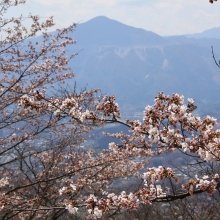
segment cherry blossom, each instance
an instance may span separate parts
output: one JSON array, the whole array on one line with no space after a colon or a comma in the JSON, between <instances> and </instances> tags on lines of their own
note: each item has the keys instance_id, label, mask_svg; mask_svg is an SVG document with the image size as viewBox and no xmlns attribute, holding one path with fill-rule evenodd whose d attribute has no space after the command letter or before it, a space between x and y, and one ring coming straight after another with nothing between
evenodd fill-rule
<instances>
[{"instance_id":1,"label":"cherry blossom","mask_svg":"<svg viewBox=\"0 0 220 220\"><path fill-rule=\"evenodd\" d=\"M6 18L7 10L19 4L25 4L24 0L9 0L0 2L0 29L2 36L0 47L0 66L1 70L0 87L0 127L1 131L0 142L0 218L5 219L19 218L24 219L51 219L76 214L86 209L88 218L98 219L107 212L137 210L141 204L151 204L155 202L168 202L199 193L206 192L212 195L219 186L219 174L214 172L202 174L198 173L194 178L183 179L177 175L177 171L170 167L161 166L157 167L149 167L148 162L155 156L169 152L179 151L188 156L196 157L200 163L214 162L219 164L220 156L220 130L216 129L217 121L213 117L207 116L203 118L197 117L194 113L196 108L194 99L190 98L184 104L184 96L178 94L168 95L161 92L155 97L154 105L145 107L143 120L123 119L115 96L102 96L98 89L76 91L65 86L65 82L74 76L73 70L69 68L69 63L78 53L71 54L65 49L76 42L68 34L74 30L77 24L73 24L66 28L50 33L50 27L54 26L53 17L45 18L30 14L26 17ZM120 124L127 128L129 132L105 133L108 137L117 139L117 142L111 141L106 149L98 151L92 148L84 149L80 146L85 145L92 129L101 128L110 123ZM142 179L143 183L137 190L123 190L119 192L112 192L111 187L115 180L120 180L126 178ZM24 20L28 20L32 23L29 28L24 25ZM32 38L40 34L42 38ZM58 84L62 86L57 90Z\"/></svg>"}]
</instances>

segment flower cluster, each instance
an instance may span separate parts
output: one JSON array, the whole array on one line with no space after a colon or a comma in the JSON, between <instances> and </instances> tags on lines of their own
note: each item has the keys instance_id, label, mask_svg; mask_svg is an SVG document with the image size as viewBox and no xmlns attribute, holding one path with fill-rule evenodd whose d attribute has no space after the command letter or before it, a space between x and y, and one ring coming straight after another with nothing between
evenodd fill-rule
<instances>
[{"instance_id":1,"label":"flower cluster","mask_svg":"<svg viewBox=\"0 0 220 220\"><path fill-rule=\"evenodd\" d=\"M9 178L7 177L3 177L5 178L0 179L0 187L5 187L3 186L9 185Z\"/></svg>"},{"instance_id":2,"label":"flower cluster","mask_svg":"<svg viewBox=\"0 0 220 220\"><path fill-rule=\"evenodd\" d=\"M124 191L123 190L119 196L117 196L113 193L111 193L107 195L107 199L102 199L98 200L94 195L90 195L88 199L86 200L87 208L89 212L93 216L97 217L101 217L103 213L104 213L110 209L111 208L115 208L119 210L133 209L137 209L139 205L139 201L137 196L136 195L132 193L128 194Z\"/></svg>"},{"instance_id":3,"label":"flower cluster","mask_svg":"<svg viewBox=\"0 0 220 220\"><path fill-rule=\"evenodd\" d=\"M217 183L213 178L211 181L207 179L210 178L206 175L202 177L203 178L199 180L199 184L196 186L199 186L202 191L205 191L210 194L213 194L216 188L217 184ZM219 174L214 175L216 176Z\"/></svg>"},{"instance_id":4,"label":"flower cluster","mask_svg":"<svg viewBox=\"0 0 220 220\"><path fill-rule=\"evenodd\" d=\"M112 116L114 120L115 119L118 118L118 120L121 116L118 104L116 103L115 102L115 96L104 96L103 100L99 105L98 104L96 109L101 112L102 112L104 116Z\"/></svg>"},{"instance_id":5,"label":"flower cluster","mask_svg":"<svg viewBox=\"0 0 220 220\"><path fill-rule=\"evenodd\" d=\"M78 210L77 206L76 208L74 202L70 201L65 201L65 206L69 213L74 214L76 214Z\"/></svg>"},{"instance_id":6,"label":"flower cluster","mask_svg":"<svg viewBox=\"0 0 220 220\"><path fill-rule=\"evenodd\" d=\"M166 178L172 178L176 181L174 182L178 182L178 178L175 176L175 172L170 168L169 167L167 168L160 166L158 168L152 167L154 168L148 168L148 172L147 172L143 174L143 178L145 182L145 185L148 186L150 184L155 184L153 183L158 182Z\"/></svg>"},{"instance_id":7,"label":"flower cluster","mask_svg":"<svg viewBox=\"0 0 220 220\"><path fill-rule=\"evenodd\" d=\"M196 109L193 99L188 99L188 104L184 106L184 97L177 94L174 94L170 97L162 93L158 93L160 94L155 98L155 104L152 106L147 106L145 111L144 122L143 126L148 134L149 139L148 143L155 143L161 146L163 146L169 149L181 148L185 151L188 151L192 153L197 153L201 157L208 161L213 160L218 160L220 153L219 143L220 131L218 130L214 130L214 128L217 124L216 119L208 116L203 119L193 116L192 112ZM186 136L189 131L190 135Z\"/></svg>"},{"instance_id":8,"label":"flower cluster","mask_svg":"<svg viewBox=\"0 0 220 220\"><path fill-rule=\"evenodd\" d=\"M113 193L108 194L106 199L102 198L103 199L99 199L93 195L90 195L88 199L86 200L87 208L90 214L94 217L101 217L102 214L110 210L111 209L115 209L119 211L123 210L138 209L139 205L142 204L152 204L151 200L155 199L156 198L164 198L166 197L166 193L164 193L160 185L157 185L155 188L152 183L148 188L142 188L135 193L130 192L128 195L125 191L122 191L120 195L117 195Z\"/></svg>"},{"instance_id":9,"label":"flower cluster","mask_svg":"<svg viewBox=\"0 0 220 220\"><path fill-rule=\"evenodd\" d=\"M204 175L200 180L197 175L196 175L194 179L192 179L188 182L182 185L182 188L186 190L192 195L193 195L194 191L198 188L203 191L205 191L209 194L213 194L216 188L217 184L219 181L219 175L217 174L216 173L210 181L208 175Z\"/></svg>"},{"instance_id":10,"label":"flower cluster","mask_svg":"<svg viewBox=\"0 0 220 220\"><path fill-rule=\"evenodd\" d=\"M20 97L20 99L18 99L17 104L25 109L31 108L29 109L34 110L38 111L43 108L45 104L45 103L41 101L43 100L44 102L43 98L45 95L45 91L41 92L40 92L37 90L32 90L28 93L30 94L26 94Z\"/></svg>"},{"instance_id":11,"label":"flower cluster","mask_svg":"<svg viewBox=\"0 0 220 220\"><path fill-rule=\"evenodd\" d=\"M83 99L82 95L81 97L73 98L75 97L67 98L66 98L63 100L54 99L56 100L50 100L50 104L49 102L48 109L53 112L54 112L54 115L58 117L65 116L63 117L68 116L79 120L82 122L83 122L87 119L89 120L93 120L97 118L95 113L92 111L87 110L87 108L84 112L80 106L81 99Z\"/></svg>"}]
</instances>

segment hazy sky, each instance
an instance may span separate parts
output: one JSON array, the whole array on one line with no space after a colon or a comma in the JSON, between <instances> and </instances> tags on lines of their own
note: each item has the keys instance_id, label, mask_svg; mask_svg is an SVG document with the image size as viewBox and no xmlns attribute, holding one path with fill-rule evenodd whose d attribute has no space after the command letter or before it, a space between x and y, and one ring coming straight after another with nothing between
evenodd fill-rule
<instances>
[{"instance_id":1,"label":"hazy sky","mask_svg":"<svg viewBox=\"0 0 220 220\"><path fill-rule=\"evenodd\" d=\"M19 6L9 12L14 16L21 14L27 14L31 12L38 15L47 17L48 16L54 15L55 21L58 27L64 27L73 22L85 22L99 15L103 15L121 22L136 27L140 27L152 31L161 35L172 35L179 34L196 33L214 27L220 26L220 1L210 4L208 0L107 0L109 1L103 0L27 0L26 5Z\"/></svg>"}]
</instances>

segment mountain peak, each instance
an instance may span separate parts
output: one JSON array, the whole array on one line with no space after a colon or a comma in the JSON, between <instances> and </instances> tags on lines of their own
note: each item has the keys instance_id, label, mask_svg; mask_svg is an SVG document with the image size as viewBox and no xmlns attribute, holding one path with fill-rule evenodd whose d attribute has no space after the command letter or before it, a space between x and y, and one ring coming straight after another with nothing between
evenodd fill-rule
<instances>
[{"instance_id":1,"label":"mountain peak","mask_svg":"<svg viewBox=\"0 0 220 220\"><path fill-rule=\"evenodd\" d=\"M114 20L112 19L111 19L103 15L99 15L101 16L97 16L89 20L90 22L93 21L102 21L107 20L105 21L110 20ZM87 22L88 22L88 21L87 20Z\"/></svg>"},{"instance_id":2,"label":"mountain peak","mask_svg":"<svg viewBox=\"0 0 220 220\"><path fill-rule=\"evenodd\" d=\"M143 29L130 26L109 18L104 16L98 16L88 21L78 25L74 36L78 41L78 43L82 43L88 45L88 44L93 45L117 46L119 45L124 46L129 46L133 45L138 46L142 45L146 46L159 45L164 44L166 40L160 36L150 31L147 31Z\"/></svg>"}]
</instances>

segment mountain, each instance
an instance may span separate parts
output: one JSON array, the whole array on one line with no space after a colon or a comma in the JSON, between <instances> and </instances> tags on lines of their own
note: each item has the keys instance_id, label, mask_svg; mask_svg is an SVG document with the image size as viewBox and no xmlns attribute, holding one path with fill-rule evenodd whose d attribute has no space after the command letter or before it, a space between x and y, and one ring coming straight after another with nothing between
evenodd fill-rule
<instances>
[{"instance_id":1,"label":"mountain","mask_svg":"<svg viewBox=\"0 0 220 220\"><path fill-rule=\"evenodd\" d=\"M192 34L184 35L189 38L194 38L198 39L203 38L209 38L214 39L212 38L219 39L220 39L220 27L214 27L216 28L209 29L204 31L200 33Z\"/></svg>"},{"instance_id":2,"label":"mountain","mask_svg":"<svg viewBox=\"0 0 220 220\"><path fill-rule=\"evenodd\" d=\"M150 31L145 30L140 28L135 28L121 23L103 16L99 16L87 22L79 24L74 35L80 45L93 46L126 46L137 45L141 46L152 45L159 45L163 44L167 41L158 35Z\"/></svg>"},{"instance_id":3,"label":"mountain","mask_svg":"<svg viewBox=\"0 0 220 220\"><path fill-rule=\"evenodd\" d=\"M76 75L73 80L68 82L71 87L76 79L78 89L87 86L87 88L99 88L108 95L116 95L117 101L124 112L132 111L134 112L143 111L145 106L153 103L154 98L158 92L163 91L167 94L177 93L182 94L187 98L195 98L198 105L202 106L201 110L209 111L208 105L217 106L215 109L220 108L220 69L216 66L212 57L211 46L214 46L216 58L220 58L220 39L197 39L180 36L162 37L152 32L137 28L131 27L105 17L101 16L79 25L78 26L72 36L77 40L77 44L73 46L69 49L71 53L80 51L79 55L69 63Z\"/></svg>"}]
</instances>

